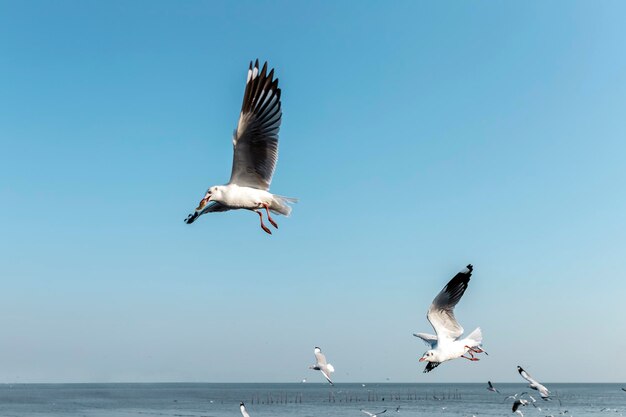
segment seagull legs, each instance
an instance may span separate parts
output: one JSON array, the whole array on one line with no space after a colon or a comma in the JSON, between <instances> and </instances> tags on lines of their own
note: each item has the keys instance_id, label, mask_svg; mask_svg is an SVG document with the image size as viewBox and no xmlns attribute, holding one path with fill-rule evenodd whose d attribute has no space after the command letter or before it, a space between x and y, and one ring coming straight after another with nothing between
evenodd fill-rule
<instances>
[{"instance_id":1,"label":"seagull legs","mask_svg":"<svg viewBox=\"0 0 626 417\"><path fill-rule=\"evenodd\" d=\"M271 235L272 233L270 229L266 226L265 225L263 221L262 214L260 211L255 210L253 211L259 215L261 228L267 233Z\"/></svg>"},{"instance_id":2,"label":"seagull legs","mask_svg":"<svg viewBox=\"0 0 626 417\"><path fill-rule=\"evenodd\" d=\"M459 357L467 359L471 361L478 361L481 359L473 357L473 354L472 357L467 357L463 355ZM470 354L471 356L471 353Z\"/></svg>"},{"instance_id":3,"label":"seagull legs","mask_svg":"<svg viewBox=\"0 0 626 417\"><path fill-rule=\"evenodd\" d=\"M481 348L479 347L476 347L472 348L468 348L475 353L486 353L484 354L489 355L488 353Z\"/></svg>"},{"instance_id":4,"label":"seagull legs","mask_svg":"<svg viewBox=\"0 0 626 417\"><path fill-rule=\"evenodd\" d=\"M269 204L266 203L262 203L262 206L265 208L269 222L277 229L278 229L278 225L271 217L269 209Z\"/></svg>"},{"instance_id":5,"label":"seagull legs","mask_svg":"<svg viewBox=\"0 0 626 417\"><path fill-rule=\"evenodd\" d=\"M473 352L479 353L472 349L474 348L467 346L463 346L468 349L468 353L469 353L471 357L467 357L463 355L460 357L467 359L471 361L479 361L480 359L474 357Z\"/></svg>"}]
</instances>

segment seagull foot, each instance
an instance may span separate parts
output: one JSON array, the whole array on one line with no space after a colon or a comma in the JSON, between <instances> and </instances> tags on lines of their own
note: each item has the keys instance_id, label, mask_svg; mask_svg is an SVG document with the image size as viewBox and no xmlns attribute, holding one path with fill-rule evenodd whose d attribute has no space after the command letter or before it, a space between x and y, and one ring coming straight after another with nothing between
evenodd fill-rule
<instances>
[{"instance_id":1,"label":"seagull foot","mask_svg":"<svg viewBox=\"0 0 626 417\"><path fill-rule=\"evenodd\" d=\"M261 203L261 207L265 208L267 215L267 217L269 221L272 225L274 227L277 229L278 229L278 225L271 217L270 212L270 208L269 204L265 203Z\"/></svg>"},{"instance_id":2,"label":"seagull foot","mask_svg":"<svg viewBox=\"0 0 626 417\"><path fill-rule=\"evenodd\" d=\"M262 229L267 233L271 235L272 233L270 229L266 226L265 225L261 225Z\"/></svg>"}]
</instances>

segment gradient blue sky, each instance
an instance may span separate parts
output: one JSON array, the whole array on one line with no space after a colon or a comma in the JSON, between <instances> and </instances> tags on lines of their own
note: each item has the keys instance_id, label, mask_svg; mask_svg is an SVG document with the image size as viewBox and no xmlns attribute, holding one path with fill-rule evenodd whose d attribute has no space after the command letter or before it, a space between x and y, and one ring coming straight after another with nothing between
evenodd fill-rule
<instances>
[{"instance_id":1,"label":"gradient blue sky","mask_svg":"<svg viewBox=\"0 0 626 417\"><path fill-rule=\"evenodd\" d=\"M0 1L0 245L2 288L0 292L0 382L172 381L322 381L308 369L315 344L321 346L336 367L336 381L521 381L514 368L520 363L542 381L623 381L626 377L624 317L626 286L626 31L624 2L322 2ZM284 93L280 156L272 191L301 198L290 219L279 218L280 230L270 237L261 232L255 214L238 212L204 217L190 227L182 222L209 186L229 180L232 133L238 115L248 62L257 57L275 66ZM471 261L476 271L456 314L468 331L480 324L490 356L475 364L458 359L425 376L417 359L426 348L410 334L431 329L424 315L431 300L452 275Z\"/></svg>"}]
</instances>

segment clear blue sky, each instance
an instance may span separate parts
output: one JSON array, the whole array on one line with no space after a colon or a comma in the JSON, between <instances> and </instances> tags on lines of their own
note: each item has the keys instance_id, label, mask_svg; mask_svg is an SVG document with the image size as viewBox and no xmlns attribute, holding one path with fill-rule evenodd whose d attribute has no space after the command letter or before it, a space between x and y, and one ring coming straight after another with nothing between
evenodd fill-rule
<instances>
[{"instance_id":1,"label":"clear blue sky","mask_svg":"<svg viewBox=\"0 0 626 417\"><path fill-rule=\"evenodd\" d=\"M626 31L624 2L316 2L0 1L0 275L0 381L37 382L66 381L277 381L322 380L308 369L314 346L320 345L336 367L336 381L521 381L514 368L519 363L542 381L623 381L626 377L624 318L626 287ZM259 230L257 216L242 211L204 217L189 227L183 221L209 186L229 180L232 132L238 116L248 62L257 57L275 66L284 94L280 157L271 190L300 199L289 219L279 218L280 230L270 237ZM468 332L480 324L490 356L480 362L454 361L425 376L417 359L426 350L411 332L431 330L424 314L431 300L455 272L471 261L476 272L456 314Z\"/></svg>"}]
</instances>

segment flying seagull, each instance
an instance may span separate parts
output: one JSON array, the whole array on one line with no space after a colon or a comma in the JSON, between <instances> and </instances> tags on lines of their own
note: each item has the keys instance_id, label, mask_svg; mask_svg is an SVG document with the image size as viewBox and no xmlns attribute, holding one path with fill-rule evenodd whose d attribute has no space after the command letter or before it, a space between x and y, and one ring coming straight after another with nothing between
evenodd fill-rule
<instances>
[{"instance_id":1,"label":"flying seagull","mask_svg":"<svg viewBox=\"0 0 626 417\"><path fill-rule=\"evenodd\" d=\"M473 353L484 353L481 347L482 339L481 329L477 328L466 337L461 339L464 330L454 316L454 308L461 298L466 290L474 267L470 264L462 271L456 274L435 298L428 311L427 318L437 335L417 333L413 335L420 338L431 347L419 360L428 362L424 370L425 373L431 371L443 362L461 357L473 361L480 360L474 357ZM468 352L470 357L463 356Z\"/></svg>"},{"instance_id":2,"label":"flying seagull","mask_svg":"<svg viewBox=\"0 0 626 417\"><path fill-rule=\"evenodd\" d=\"M521 395L527 395L529 398L531 402L529 403L531 404L541 412L542 411L541 407L537 406L536 404L537 400L531 395L526 392Z\"/></svg>"},{"instance_id":3,"label":"flying seagull","mask_svg":"<svg viewBox=\"0 0 626 417\"><path fill-rule=\"evenodd\" d=\"M489 391L499 393L499 390L495 388L491 382L492 381L488 381L488 386L487 388Z\"/></svg>"},{"instance_id":4,"label":"flying seagull","mask_svg":"<svg viewBox=\"0 0 626 417\"><path fill-rule=\"evenodd\" d=\"M503 401L504 402L505 402L510 399L516 400L519 394L520 396L526 394L524 393L521 394L521 395L518 393L515 393L517 394L507 396Z\"/></svg>"},{"instance_id":5,"label":"flying seagull","mask_svg":"<svg viewBox=\"0 0 626 417\"><path fill-rule=\"evenodd\" d=\"M286 203L294 203L296 199L270 194L269 189L278 156L278 134L282 117L281 102L281 91L278 87L278 79L274 79L274 68L267 74L267 61L259 72L259 63L257 59L254 65L250 62L242 107L237 126L233 136L234 155L231 176L228 184L210 187L194 212L187 217L186 223L191 224L200 216L206 213L221 212L238 209L246 209L259 214L262 229L270 235L272 231L264 224L262 210L264 210L271 225L278 229L278 225L271 216L270 212L287 216L291 213L291 207Z\"/></svg>"},{"instance_id":6,"label":"flying seagull","mask_svg":"<svg viewBox=\"0 0 626 417\"><path fill-rule=\"evenodd\" d=\"M516 413L523 417L523 414L521 410L519 410L517 409L521 406L526 406L528 403L528 401L523 399L518 399L513 403L512 410L513 413Z\"/></svg>"},{"instance_id":7,"label":"flying seagull","mask_svg":"<svg viewBox=\"0 0 626 417\"><path fill-rule=\"evenodd\" d=\"M240 410L243 417L250 417L247 411L243 402L241 402L240 405Z\"/></svg>"},{"instance_id":8,"label":"flying seagull","mask_svg":"<svg viewBox=\"0 0 626 417\"><path fill-rule=\"evenodd\" d=\"M529 388L533 389L538 391L540 395L543 400L549 400L550 391L544 386L531 377L521 366L517 366L518 371L523 378L529 382Z\"/></svg>"},{"instance_id":9,"label":"flying seagull","mask_svg":"<svg viewBox=\"0 0 626 417\"><path fill-rule=\"evenodd\" d=\"M385 413L388 410L386 409L382 411L377 413L372 413L368 411L361 409L360 411L364 413L370 417L376 417L381 414Z\"/></svg>"},{"instance_id":10,"label":"flying seagull","mask_svg":"<svg viewBox=\"0 0 626 417\"><path fill-rule=\"evenodd\" d=\"M334 385L330 377L330 374L335 371L333 366L327 362L325 355L321 353L321 349L318 347L314 347L314 353L316 360L316 364L308 367L310 368L308 369L319 370L331 385Z\"/></svg>"}]
</instances>

